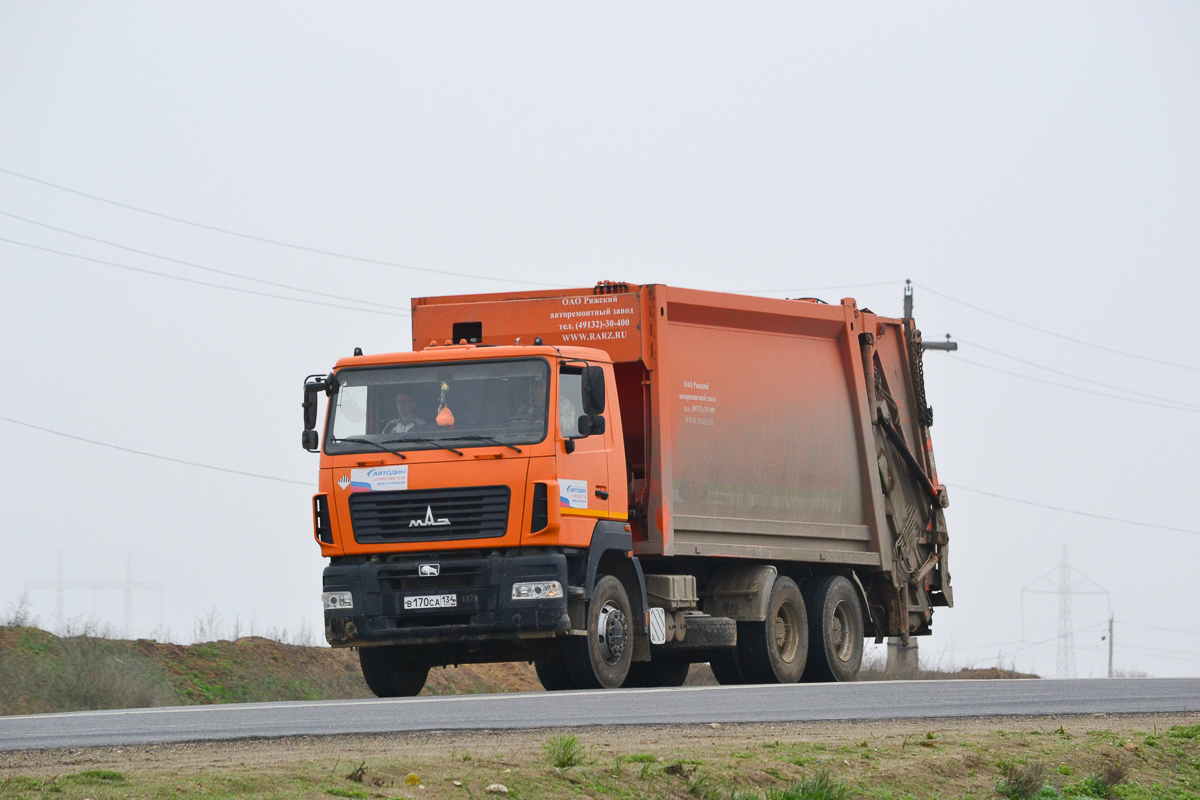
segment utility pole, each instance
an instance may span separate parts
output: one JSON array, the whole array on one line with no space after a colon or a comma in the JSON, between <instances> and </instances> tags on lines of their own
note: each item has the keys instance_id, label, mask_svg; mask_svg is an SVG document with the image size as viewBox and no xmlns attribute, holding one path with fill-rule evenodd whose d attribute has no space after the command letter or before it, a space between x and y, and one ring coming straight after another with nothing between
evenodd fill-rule
<instances>
[{"instance_id":1,"label":"utility pole","mask_svg":"<svg viewBox=\"0 0 1200 800\"><path fill-rule=\"evenodd\" d=\"M952 352L958 350L958 343L951 340L951 335L947 333L944 341L935 341L927 342L920 340L920 348L922 352L932 350ZM913 317L913 287L910 278L905 284L903 300L904 316L905 322L910 322Z\"/></svg>"},{"instance_id":2,"label":"utility pole","mask_svg":"<svg viewBox=\"0 0 1200 800\"><path fill-rule=\"evenodd\" d=\"M1113 653L1114 647L1113 640L1114 616L1110 611L1110 616L1108 624L1108 678L1114 678L1113 661Z\"/></svg>"},{"instance_id":3,"label":"utility pole","mask_svg":"<svg viewBox=\"0 0 1200 800\"><path fill-rule=\"evenodd\" d=\"M1059 608L1057 667L1057 677L1070 678L1076 676L1072 599L1074 595L1102 595L1108 598L1109 592L1094 581L1071 566L1068 555L1068 548L1064 545L1060 565L1024 587L1021 592L1022 641L1025 635L1024 612L1025 594L1052 594L1058 596ZM1109 604L1110 626L1112 613Z\"/></svg>"},{"instance_id":4,"label":"utility pole","mask_svg":"<svg viewBox=\"0 0 1200 800\"><path fill-rule=\"evenodd\" d=\"M161 624L162 584L155 582L136 582L132 580L132 557L128 557L125 581L64 581L62 571L62 561L60 553L56 571L56 579L52 581L29 581L25 583L25 589L53 589L56 594L56 613L59 625L65 628L66 620L64 605L65 590L91 590L93 594L93 607L96 592L101 590L124 591L124 636L132 637L133 591L153 591L158 592Z\"/></svg>"},{"instance_id":5,"label":"utility pole","mask_svg":"<svg viewBox=\"0 0 1200 800\"><path fill-rule=\"evenodd\" d=\"M62 556L60 551L57 558L56 583L56 616L59 626L65 625L64 608L64 587L62 571Z\"/></svg>"},{"instance_id":6,"label":"utility pole","mask_svg":"<svg viewBox=\"0 0 1200 800\"><path fill-rule=\"evenodd\" d=\"M1071 596L1072 592L1072 572L1069 562L1067 546L1064 545L1059 571L1059 623L1057 669L1058 677L1065 678L1076 678L1075 653L1074 645Z\"/></svg>"},{"instance_id":7,"label":"utility pole","mask_svg":"<svg viewBox=\"0 0 1200 800\"><path fill-rule=\"evenodd\" d=\"M126 578L124 592L124 629L126 638L130 638L132 631L132 599L133 591L132 568L132 558L131 553L127 555L127 563Z\"/></svg>"}]
</instances>

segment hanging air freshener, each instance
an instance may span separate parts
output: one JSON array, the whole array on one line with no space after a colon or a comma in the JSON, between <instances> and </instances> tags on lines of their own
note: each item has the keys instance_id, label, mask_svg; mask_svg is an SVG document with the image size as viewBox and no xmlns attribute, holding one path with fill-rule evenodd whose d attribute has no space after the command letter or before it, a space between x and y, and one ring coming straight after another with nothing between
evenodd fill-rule
<instances>
[{"instance_id":1,"label":"hanging air freshener","mask_svg":"<svg viewBox=\"0 0 1200 800\"><path fill-rule=\"evenodd\" d=\"M456 422L453 414L447 405L446 398L449 388L448 383L444 381L441 384L439 400L439 407L436 418L437 425L443 427L453 426Z\"/></svg>"}]
</instances>

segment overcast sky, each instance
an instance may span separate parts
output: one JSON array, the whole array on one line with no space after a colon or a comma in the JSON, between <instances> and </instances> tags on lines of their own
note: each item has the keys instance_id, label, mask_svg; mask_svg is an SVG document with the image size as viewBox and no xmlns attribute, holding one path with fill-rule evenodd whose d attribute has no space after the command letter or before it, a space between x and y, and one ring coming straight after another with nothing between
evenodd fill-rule
<instances>
[{"instance_id":1,"label":"overcast sky","mask_svg":"<svg viewBox=\"0 0 1200 800\"><path fill-rule=\"evenodd\" d=\"M0 611L14 605L30 581L53 581L59 556L66 581L134 580L162 585L134 595L133 633L191 641L196 620L213 612L247 630L321 628L320 557L312 538L310 501L318 460L299 449L301 382L359 346L368 352L408 349L410 297L618 279L787 297L812 292L899 316L904 279L916 282L916 316L927 338L953 333L961 350L925 359L940 479L950 485L951 563L958 607L938 612L923 657L949 664L1004 664L1055 674L1058 597L1020 590L1057 566L1066 545L1075 568L1111 594L1074 598L1078 674L1105 674L1107 609L1116 614L1116 668L1165 675L1200 674L1200 625L1194 612L1200 549L1196 456L1200 435L1200 356L1194 345L1200 285L1200 7L1194 3L640 4L1 3L0 8L0 169L167 216L152 216L0 171L0 261L0 416L104 443L300 483L229 474L131 454L0 421L5 506L0 531ZM124 625L122 592L81 588L65 591L65 617ZM1189 532L1093 519L973 493L969 489ZM55 592L35 586L28 595L44 627L57 626ZM393 265L348 260L173 221L167 217ZM222 274L113 247L96 239L230 273ZM373 303L369 306L262 283L266 281Z\"/></svg>"}]
</instances>

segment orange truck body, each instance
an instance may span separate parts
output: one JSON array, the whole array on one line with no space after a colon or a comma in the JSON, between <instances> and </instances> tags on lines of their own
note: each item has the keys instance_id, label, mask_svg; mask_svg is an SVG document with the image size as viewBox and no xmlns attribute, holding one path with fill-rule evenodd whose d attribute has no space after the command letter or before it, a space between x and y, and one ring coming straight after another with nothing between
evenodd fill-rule
<instances>
[{"instance_id":1,"label":"orange truck body","mask_svg":"<svg viewBox=\"0 0 1200 800\"><path fill-rule=\"evenodd\" d=\"M329 378L349 368L543 358L554 364L584 363L600 367L608 390L604 433L567 441L552 423L544 440L515 449L496 444L416 451L322 455L316 536L331 565L345 561L488 552L546 552L584 559L598 529L629 533L625 560L638 566L626 580L632 601L634 661L651 659L649 620L655 601L666 605L665 616L690 614L694 631L724 610L744 634L763 612L720 597L768 589L777 576L786 576L814 602L809 587L841 575L854 588L862 619L860 635L907 637L929 633L934 606L951 605L944 489L938 482L929 429L933 419L924 397L920 337L911 320L878 316L847 298L836 305L605 281L592 288L420 298L412 300L412 352L343 358ZM352 524L353 472L406 467L406 491L502 485L511 493L506 526L488 539L359 541ZM431 643L430 664L544 655L545 642L485 647L454 642L455 632L428 625L410 644ZM349 616L327 610L327 636L334 646L385 644L404 638L368 640L338 624ZM655 600L658 585L676 585L670 575L696 581L696 603ZM582 605L559 636L581 635ZM562 487L585 485L584 500L568 501ZM674 658L710 658L716 650L696 645L695 653ZM544 511L534 507L538 484L549 499ZM591 599L591 562L581 591L584 601ZM552 382L549 408L557 408L558 382Z\"/></svg>"}]
</instances>

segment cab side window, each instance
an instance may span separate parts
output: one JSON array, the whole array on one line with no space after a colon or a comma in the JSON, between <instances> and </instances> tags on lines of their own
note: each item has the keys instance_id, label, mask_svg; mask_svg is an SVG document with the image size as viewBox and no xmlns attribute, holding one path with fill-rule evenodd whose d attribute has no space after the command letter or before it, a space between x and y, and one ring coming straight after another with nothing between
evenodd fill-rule
<instances>
[{"instance_id":1,"label":"cab side window","mask_svg":"<svg viewBox=\"0 0 1200 800\"><path fill-rule=\"evenodd\" d=\"M575 438L579 436L578 423L579 416L583 413L582 382L582 374L580 370L564 368L560 373L559 398L559 423L561 434L564 438Z\"/></svg>"}]
</instances>

